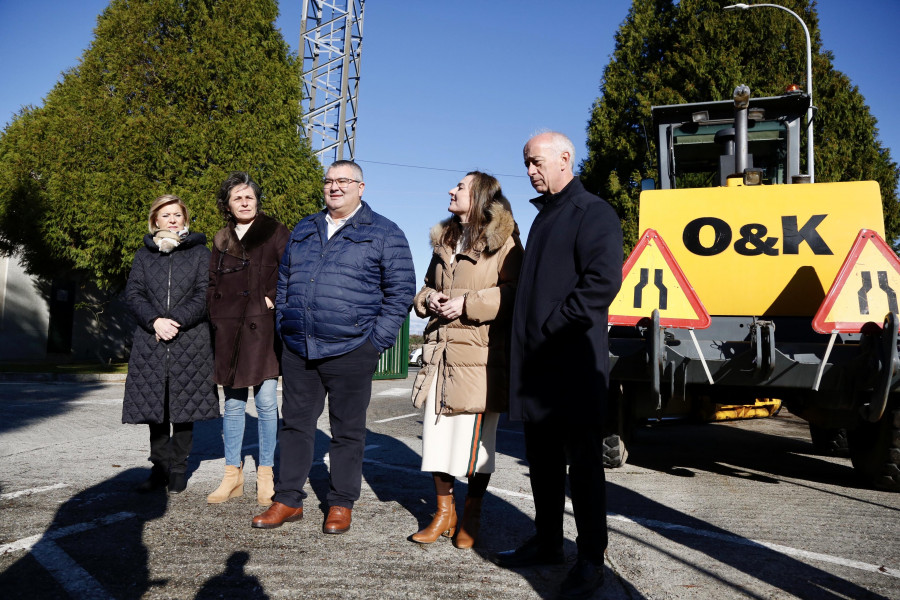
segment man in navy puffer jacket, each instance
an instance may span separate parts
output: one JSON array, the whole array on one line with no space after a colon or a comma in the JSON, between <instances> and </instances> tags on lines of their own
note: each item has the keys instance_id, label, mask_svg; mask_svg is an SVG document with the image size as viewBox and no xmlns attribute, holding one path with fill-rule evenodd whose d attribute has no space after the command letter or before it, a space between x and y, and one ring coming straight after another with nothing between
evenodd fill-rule
<instances>
[{"instance_id":1,"label":"man in navy puffer jacket","mask_svg":"<svg viewBox=\"0 0 900 600\"><path fill-rule=\"evenodd\" d=\"M372 210L361 198L364 188L362 169L354 162L340 160L329 166L324 182L326 210L302 219L295 227L280 264L276 300L276 327L284 343L282 362L283 388L282 426L279 432L281 460L273 505L253 520L252 527L271 528L302 518L302 504L307 495L303 490L312 464L316 425L328 394L331 429L329 512L322 530L326 533L343 533L350 528L352 508L360 493L363 452L366 432L366 412L371 394L371 381L381 352L393 345L397 334L408 314L415 292L414 268L407 240L397 225Z\"/></svg>"}]
</instances>

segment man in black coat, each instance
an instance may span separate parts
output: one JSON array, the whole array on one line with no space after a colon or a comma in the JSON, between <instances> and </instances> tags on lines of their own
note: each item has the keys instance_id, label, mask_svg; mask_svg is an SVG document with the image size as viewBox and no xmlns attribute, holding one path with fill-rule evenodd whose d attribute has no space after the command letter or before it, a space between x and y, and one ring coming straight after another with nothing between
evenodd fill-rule
<instances>
[{"instance_id":1,"label":"man in black coat","mask_svg":"<svg viewBox=\"0 0 900 600\"><path fill-rule=\"evenodd\" d=\"M607 325L608 309L621 285L623 251L621 225L615 212L605 201L587 191L573 173L574 144L561 133L549 132L532 137L524 147L524 159L533 188L542 195L532 201L540 210L530 229L515 302L511 350L510 418L524 421L525 442L535 506L536 535L519 548L497 555L500 566L515 567L563 563L563 520L567 462L572 502L577 530L578 559L561 586L562 598L589 598L602 583L604 554L607 544L606 504L602 441L609 368Z\"/></svg>"}]
</instances>

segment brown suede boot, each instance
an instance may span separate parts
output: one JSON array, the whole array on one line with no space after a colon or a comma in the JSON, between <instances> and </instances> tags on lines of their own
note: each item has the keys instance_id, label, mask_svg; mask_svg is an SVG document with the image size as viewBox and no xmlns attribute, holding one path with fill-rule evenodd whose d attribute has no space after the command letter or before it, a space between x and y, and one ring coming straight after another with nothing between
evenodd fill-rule
<instances>
[{"instance_id":1,"label":"brown suede boot","mask_svg":"<svg viewBox=\"0 0 900 600\"><path fill-rule=\"evenodd\" d=\"M225 465L225 474L219 487L207 497L207 502L211 504L224 502L232 498L241 496L243 492L244 477L243 476L242 465L239 467Z\"/></svg>"},{"instance_id":2,"label":"brown suede boot","mask_svg":"<svg viewBox=\"0 0 900 600\"><path fill-rule=\"evenodd\" d=\"M472 498L467 496L465 502L463 516L456 537L453 538L453 543L456 548L465 549L472 548L476 541L479 533L482 502L482 498Z\"/></svg>"},{"instance_id":3,"label":"brown suede boot","mask_svg":"<svg viewBox=\"0 0 900 600\"><path fill-rule=\"evenodd\" d=\"M457 523L457 515L455 509L454 499L452 495L439 495L437 498L437 510L431 523L423 529L411 536L412 541L423 544L432 543L442 535L446 537L452 537L456 529Z\"/></svg>"},{"instance_id":4,"label":"brown suede boot","mask_svg":"<svg viewBox=\"0 0 900 600\"><path fill-rule=\"evenodd\" d=\"M257 472L257 497L258 505L263 506L267 506L272 505L274 493L274 479L273 468L269 466L259 466Z\"/></svg>"}]
</instances>

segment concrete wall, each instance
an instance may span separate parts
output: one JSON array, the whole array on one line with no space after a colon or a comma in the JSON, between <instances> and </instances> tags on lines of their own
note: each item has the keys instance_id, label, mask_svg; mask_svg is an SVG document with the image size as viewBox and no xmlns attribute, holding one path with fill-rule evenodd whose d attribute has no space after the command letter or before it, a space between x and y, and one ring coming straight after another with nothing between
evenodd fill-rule
<instances>
[{"instance_id":1,"label":"concrete wall","mask_svg":"<svg viewBox=\"0 0 900 600\"><path fill-rule=\"evenodd\" d=\"M73 321L71 352L48 354L47 347L50 317L49 302L52 285L37 280L28 275L15 257L0 257L0 362L25 362L47 360L69 361L74 360L107 361L126 359L129 353L134 322L121 296L102 293L91 285L77 288L74 300L76 304L86 304L94 308L75 308Z\"/></svg>"}]
</instances>

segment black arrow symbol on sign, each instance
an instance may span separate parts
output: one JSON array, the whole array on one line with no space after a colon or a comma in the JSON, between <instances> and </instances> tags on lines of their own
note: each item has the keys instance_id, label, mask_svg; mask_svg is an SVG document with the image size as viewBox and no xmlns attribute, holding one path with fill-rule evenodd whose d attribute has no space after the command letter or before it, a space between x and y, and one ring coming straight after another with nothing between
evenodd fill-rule
<instances>
[{"instance_id":1,"label":"black arrow symbol on sign","mask_svg":"<svg viewBox=\"0 0 900 600\"><path fill-rule=\"evenodd\" d=\"M868 297L868 293L873 288L872 283L871 272L865 271L860 272L862 284L861 288L857 291L860 313L862 315L869 315ZM899 312L896 292L890 287L888 279L888 273L885 271L877 271L877 277L880 289L885 292L888 302L890 312L895 313Z\"/></svg>"},{"instance_id":2,"label":"black arrow symbol on sign","mask_svg":"<svg viewBox=\"0 0 900 600\"><path fill-rule=\"evenodd\" d=\"M889 311L896 314L898 311L897 297L895 291L889 286L888 277L888 273L885 271L878 271L877 274L880 289L885 292L888 300L889 307Z\"/></svg>"},{"instance_id":3,"label":"black arrow symbol on sign","mask_svg":"<svg viewBox=\"0 0 900 600\"><path fill-rule=\"evenodd\" d=\"M872 288L871 274L867 270L860 273L862 282L862 286L858 291L858 297L860 313L862 315L869 315L867 295Z\"/></svg>"},{"instance_id":4,"label":"black arrow symbol on sign","mask_svg":"<svg viewBox=\"0 0 900 600\"><path fill-rule=\"evenodd\" d=\"M663 269L654 269L654 284L659 291L659 309L664 311L667 307L667 289L663 283ZM640 268L640 280L634 289L634 308L641 308L642 302L642 294L643 288L649 283L649 269Z\"/></svg>"}]
</instances>

